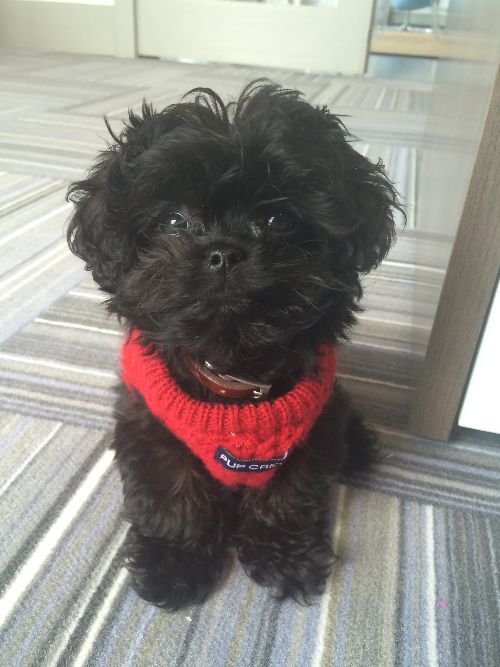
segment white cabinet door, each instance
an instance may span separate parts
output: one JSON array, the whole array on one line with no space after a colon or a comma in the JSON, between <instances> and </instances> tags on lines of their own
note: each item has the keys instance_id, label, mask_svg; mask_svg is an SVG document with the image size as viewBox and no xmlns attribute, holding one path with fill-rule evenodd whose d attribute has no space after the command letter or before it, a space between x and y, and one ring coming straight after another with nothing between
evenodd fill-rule
<instances>
[{"instance_id":1,"label":"white cabinet door","mask_svg":"<svg viewBox=\"0 0 500 667\"><path fill-rule=\"evenodd\" d=\"M285 67L311 71L355 75L364 72L367 54L373 5L373 0L332 0L324 4L300 4L229 0L136 0L138 53L142 55L176 58L197 61L211 61L275 67Z\"/></svg>"},{"instance_id":2,"label":"white cabinet door","mask_svg":"<svg viewBox=\"0 0 500 667\"><path fill-rule=\"evenodd\" d=\"M0 0L0 47L25 48L46 51L60 51L125 56L134 56L135 50L134 0Z\"/></svg>"}]
</instances>

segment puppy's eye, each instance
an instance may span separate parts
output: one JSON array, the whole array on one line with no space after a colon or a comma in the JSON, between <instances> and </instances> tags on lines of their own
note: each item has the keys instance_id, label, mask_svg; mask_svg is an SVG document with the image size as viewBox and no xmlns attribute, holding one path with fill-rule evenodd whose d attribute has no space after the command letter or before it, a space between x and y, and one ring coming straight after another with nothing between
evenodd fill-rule
<instances>
[{"instance_id":1,"label":"puppy's eye","mask_svg":"<svg viewBox=\"0 0 500 667\"><path fill-rule=\"evenodd\" d=\"M264 226L270 231L274 233L284 234L293 232L296 228L298 223L297 219L293 215L282 212L273 214L266 218Z\"/></svg>"},{"instance_id":2,"label":"puppy's eye","mask_svg":"<svg viewBox=\"0 0 500 667\"><path fill-rule=\"evenodd\" d=\"M159 223L159 227L160 231L164 231L168 233L177 233L182 230L185 230L189 228L189 224L188 222L181 213L170 213L164 220Z\"/></svg>"}]
</instances>

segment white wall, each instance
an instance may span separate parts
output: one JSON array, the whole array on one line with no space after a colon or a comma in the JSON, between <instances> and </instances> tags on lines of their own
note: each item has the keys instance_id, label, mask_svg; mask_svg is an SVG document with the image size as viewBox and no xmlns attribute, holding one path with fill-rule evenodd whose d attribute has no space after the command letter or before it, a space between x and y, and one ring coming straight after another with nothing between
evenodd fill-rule
<instances>
[{"instance_id":1,"label":"white wall","mask_svg":"<svg viewBox=\"0 0 500 667\"><path fill-rule=\"evenodd\" d=\"M458 422L460 426L500 434L500 282L496 292L481 341L478 353L468 385Z\"/></svg>"}]
</instances>

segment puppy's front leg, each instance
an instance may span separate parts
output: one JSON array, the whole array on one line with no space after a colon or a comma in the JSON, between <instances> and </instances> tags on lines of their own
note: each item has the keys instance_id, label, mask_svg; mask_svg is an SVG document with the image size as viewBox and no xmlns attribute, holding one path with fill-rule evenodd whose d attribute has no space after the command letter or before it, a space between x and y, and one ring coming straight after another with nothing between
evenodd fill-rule
<instances>
[{"instance_id":1,"label":"puppy's front leg","mask_svg":"<svg viewBox=\"0 0 500 667\"><path fill-rule=\"evenodd\" d=\"M235 539L240 560L248 574L261 585L274 586L281 597L291 596L298 601L308 602L312 596L322 592L334 560L330 538L331 518L330 491L332 483L343 470L351 472L363 470L376 456L376 435L364 423L352 406L349 397L337 382L331 397L313 428L305 445L292 452L285 464L263 489L247 489L243 494L239 509L240 517Z\"/></svg>"},{"instance_id":2,"label":"puppy's front leg","mask_svg":"<svg viewBox=\"0 0 500 667\"><path fill-rule=\"evenodd\" d=\"M322 593L333 563L333 553L330 540L330 480L316 469L307 452L299 450L290 456L286 466L262 489L248 489L243 494L240 506L240 517L235 539L239 558L247 573L260 585L274 587L280 597L290 596L300 602L308 602L312 596Z\"/></svg>"},{"instance_id":3,"label":"puppy's front leg","mask_svg":"<svg viewBox=\"0 0 500 667\"><path fill-rule=\"evenodd\" d=\"M132 577L134 588L141 597L159 606L172 610L204 600L216 584L222 572L228 520L223 508L227 493L205 470L202 465L181 442L152 417L141 399L130 397L124 390L117 406L118 419L115 432L114 447L123 483L125 514L131 525L124 548L125 563Z\"/></svg>"}]
</instances>

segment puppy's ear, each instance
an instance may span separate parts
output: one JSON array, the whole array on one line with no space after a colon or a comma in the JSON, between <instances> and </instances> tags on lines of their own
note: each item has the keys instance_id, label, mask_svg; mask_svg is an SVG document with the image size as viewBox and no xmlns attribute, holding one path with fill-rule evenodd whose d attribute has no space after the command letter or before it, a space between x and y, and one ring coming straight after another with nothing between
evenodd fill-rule
<instances>
[{"instance_id":1,"label":"puppy's ear","mask_svg":"<svg viewBox=\"0 0 500 667\"><path fill-rule=\"evenodd\" d=\"M367 273L377 266L387 255L395 238L394 209L401 210L398 194L386 175L384 166L381 160L374 164L348 146L354 155L352 156L353 170L348 178L350 193L347 204L351 220L351 228L347 236L347 241L357 270L363 273Z\"/></svg>"},{"instance_id":2,"label":"puppy's ear","mask_svg":"<svg viewBox=\"0 0 500 667\"><path fill-rule=\"evenodd\" d=\"M329 126L328 132L331 159L330 164L331 182L336 213L334 227L331 231L343 247L343 256L356 271L366 273L376 267L386 256L395 238L394 210L400 210L404 217L404 211L397 192L386 174L382 160L373 163L352 148L350 142L353 138L339 119L324 108L322 112Z\"/></svg>"},{"instance_id":3,"label":"puppy's ear","mask_svg":"<svg viewBox=\"0 0 500 667\"><path fill-rule=\"evenodd\" d=\"M125 256L125 242L113 223L107 200L111 182L110 172L117 157L115 148L111 147L100 155L86 179L73 183L69 188L65 199L75 204L75 209L67 230L67 240L71 251L86 262L86 270L91 271L94 279L104 291L111 293L116 292L118 282L124 268Z\"/></svg>"}]
</instances>

